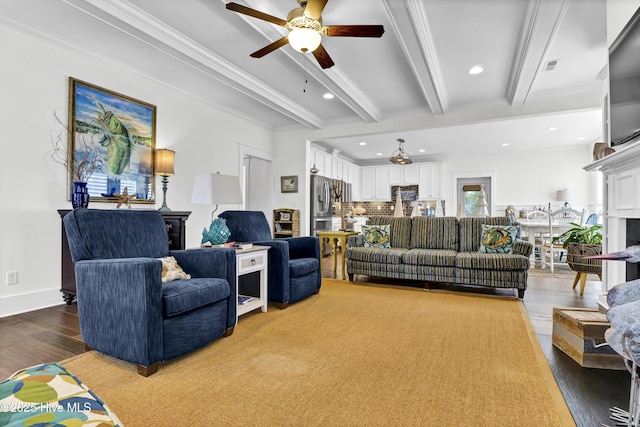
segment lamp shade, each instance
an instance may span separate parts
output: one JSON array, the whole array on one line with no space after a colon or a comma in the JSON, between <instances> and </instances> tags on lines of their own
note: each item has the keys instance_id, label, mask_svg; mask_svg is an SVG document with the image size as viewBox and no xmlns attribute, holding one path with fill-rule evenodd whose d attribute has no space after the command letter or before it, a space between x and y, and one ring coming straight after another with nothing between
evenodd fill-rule
<instances>
[{"instance_id":1,"label":"lamp shade","mask_svg":"<svg viewBox=\"0 0 640 427\"><path fill-rule=\"evenodd\" d=\"M556 200L559 201L566 201L564 202L574 201L576 196L575 190L571 189L565 189L563 190L558 190L556 194Z\"/></svg>"},{"instance_id":2,"label":"lamp shade","mask_svg":"<svg viewBox=\"0 0 640 427\"><path fill-rule=\"evenodd\" d=\"M165 149L157 149L155 153L155 174L159 175L168 176L174 176L174 159L175 153L173 150Z\"/></svg>"},{"instance_id":3,"label":"lamp shade","mask_svg":"<svg viewBox=\"0 0 640 427\"><path fill-rule=\"evenodd\" d=\"M196 175L192 197L192 203L197 204L207 204L211 205L224 204L241 204L243 201L239 178L238 176L223 175L219 174L204 173Z\"/></svg>"}]
</instances>

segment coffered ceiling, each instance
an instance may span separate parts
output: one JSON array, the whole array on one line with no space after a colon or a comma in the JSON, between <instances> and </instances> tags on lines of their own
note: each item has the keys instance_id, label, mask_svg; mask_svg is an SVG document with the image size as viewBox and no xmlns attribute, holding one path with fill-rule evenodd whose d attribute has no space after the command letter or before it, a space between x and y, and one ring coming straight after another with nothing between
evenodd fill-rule
<instances>
[{"instance_id":1,"label":"coffered ceiling","mask_svg":"<svg viewBox=\"0 0 640 427\"><path fill-rule=\"evenodd\" d=\"M279 132L306 128L314 143L333 149L359 163L374 162L396 149L396 138L406 139L405 148L413 157L434 158L505 150L552 149L573 145L590 145L601 138L601 82L599 78L607 60L605 0L329 0L322 14L324 25L383 24L386 33L380 38L324 37L322 43L337 65L323 71L311 55L303 55L287 45L257 60L248 55L287 34L284 28L224 9L226 0L0 0L0 23L95 55L96 61L109 60ZM300 5L294 0L236 0L241 4L286 20L287 13ZM480 64L485 72L470 76L468 69ZM322 99L325 92L335 95L331 100Z\"/></svg>"}]
</instances>

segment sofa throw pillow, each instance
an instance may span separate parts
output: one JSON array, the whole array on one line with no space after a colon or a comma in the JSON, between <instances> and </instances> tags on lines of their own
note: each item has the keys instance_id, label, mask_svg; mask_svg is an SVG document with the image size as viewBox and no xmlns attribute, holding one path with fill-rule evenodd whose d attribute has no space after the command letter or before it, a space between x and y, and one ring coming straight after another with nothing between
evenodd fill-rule
<instances>
[{"instance_id":1,"label":"sofa throw pillow","mask_svg":"<svg viewBox=\"0 0 640 427\"><path fill-rule=\"evenodd\" d=\"M362 225L362 232L364 243L364 247L386 248L390 247L390 225Z\"/></svg>"},{"instance_id":2,"label":"sofa throw pillow","mask_svg":"<svg viewBox=\"0 0 640 427\"><path fill-rule=\"evenodd\" d=\"M512 252L512 247L518 233L518 226L507 226L483 225L483 229L479 251L481 253L503 253L507 254Z\"/></svg>"},{"instance_id":3,"label":"sofa throw pillow","mask_svg":"<svg viewBox=\"0 0 640 427\"><path fill-rule=\"evenodd\" d=\"M162 263L162 283L165 283L180 279L189 279L192 277L183 271L183 270L178 264L175 258L171 256L167 257L159 258Z\"/></svg>"}]
</instances>

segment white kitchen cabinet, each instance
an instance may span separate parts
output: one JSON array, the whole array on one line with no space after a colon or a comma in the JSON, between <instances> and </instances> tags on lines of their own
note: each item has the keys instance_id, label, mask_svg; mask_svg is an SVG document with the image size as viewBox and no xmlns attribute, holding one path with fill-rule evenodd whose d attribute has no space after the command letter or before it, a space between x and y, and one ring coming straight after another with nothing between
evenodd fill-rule
<instances>
[{"instance_id":1,"label":"white kitchen cabinet","mask_svg":"<svg viewBox=\"0 0 640 427\"><path fill-rule=\"evenodd\" d=\"M418 189L419 195L419 199L423 200L426 199L442 199L442 163L433 162L431 163L422 163L418 165L419 173Z\"/></svg>"},{"instance_id":2,"label":"white kitchen cabinet","mask_svg":"<svg viewBox=\"0 0 640 427\"><path fill-rule=\"evenodd\" d=\"M362 200L361 195L361 184L360 186L361 178L361 174L360 167L352 163L349 163L348 166L349 173L348 174L348 180L346 181L352 184L352 201L358 201Z\"/></svg>"},{"instance_id":3,"label":"white kitchen cabinet","mask_svg":"<svg viewBox=\"0 0 640 427\"><path fill-rule=\"evenodd\" d=\"M401 165L389 165L389 183L392 185L414 185L419 183L419 164Z\"/></svg>"},{"instance_id":4,"label":"white kitchen cabinet","mask_svg":"<svg viewBox=\"0 0 640 427\"><path fill-rule=\"evenodd\" d=\"M361 201L391 201L390 191L389 172L389 167L385 165L386 166L367 166L361 167L360 197Z\"/></svg>"}]
</instances>

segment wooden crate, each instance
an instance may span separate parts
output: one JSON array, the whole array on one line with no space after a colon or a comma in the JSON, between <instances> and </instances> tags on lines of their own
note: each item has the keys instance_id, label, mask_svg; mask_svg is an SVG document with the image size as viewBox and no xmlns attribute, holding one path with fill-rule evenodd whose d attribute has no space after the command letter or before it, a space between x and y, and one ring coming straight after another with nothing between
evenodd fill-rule
<instances>
[{"instance_id":1,"label":"wooden crate","mask_svg":"<svg viewBox=\"0 0 640 427\"><path fill-rule=\"evenodd\" d=\"M605 343L604 332L610 327L605 314L594 309L580 308L555 308L553 310L553 330L552 339L553 345L568 355L583 367L607 369L626 370L623 358L607 345L600 347L595 347L599 344Z\"/></svg>"}]
</instances>

